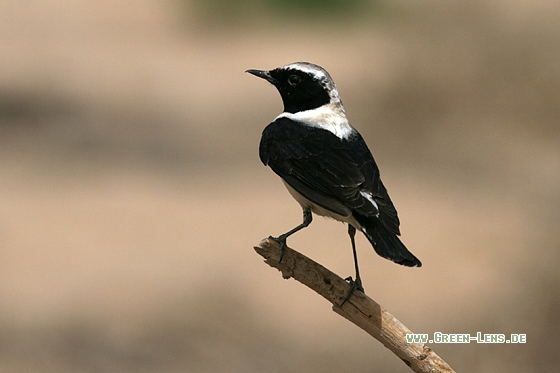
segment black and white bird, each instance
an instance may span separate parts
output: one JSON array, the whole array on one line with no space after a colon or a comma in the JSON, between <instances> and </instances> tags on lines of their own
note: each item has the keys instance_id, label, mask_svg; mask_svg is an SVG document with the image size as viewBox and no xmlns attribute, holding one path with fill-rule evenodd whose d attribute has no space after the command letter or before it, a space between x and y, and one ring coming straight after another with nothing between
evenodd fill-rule
<instances>
[{"instance_id":1,"label":"black and white bird","mask_svg":"<svg viewBox=\"0 0 560 373\"><path fill-rule=\"evenodd\" d=\"M354 236L356 229L362 231L380 256L405 266L420 267L421 263L404 245L398 237L400 233L397 212L380 178L378 167L362 136L348 122L336 85L326 70L319 66L305 62L297 62L268 71L262 70L249 70L245 71L272 83L278 90L284 103L284 111L263 130L259 151L261 161L281 177L289 192L303 208L303 223L284 234L271 238L280 243L282 256L287 237L312 223L312 213L347 223L353 251L356 276L355 280L348 278L354 289L363 290L359 272Z\"/></svg>"}]
</instances>

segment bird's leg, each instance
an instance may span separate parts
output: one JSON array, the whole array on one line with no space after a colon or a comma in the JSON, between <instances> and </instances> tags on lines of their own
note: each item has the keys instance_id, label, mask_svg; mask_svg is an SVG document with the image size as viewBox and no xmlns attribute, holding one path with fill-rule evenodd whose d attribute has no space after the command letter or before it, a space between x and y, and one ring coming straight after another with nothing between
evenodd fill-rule
<instances>
[{"instance_id":1,"label":"bird's leg","mask_svg":"<svg viewBox=\"0 0 560 373\"><path fill-rule=\"evenodd\" d=\"M352 246L356 276L355 281L350 277L344 279L349 282L351 286L349 293L340 305L340 307L351 297L355 290L358 290L364 292L364 287L363 289L361 278L359 274L359 270L358 263L356 247L355 242L355 237L356 231L355 227L348 223L348 233L350 237Z\"/></svg>"},{"instance_id":2,"label":"bird's leg","mask_svg":"<svg viewBox=\"0 0 560 373\"><path fill-rule=\"evenodd\" d=\"M311 211L309 207L303 207L303 222L291 230L277 237L270 236L269 238L279 243L280 245L280 255L279 262L281 262L284 254L284 250L286 246L286 240L289 236L306 227L312 222L312 215Z\"/></svg>"}]
</instances>

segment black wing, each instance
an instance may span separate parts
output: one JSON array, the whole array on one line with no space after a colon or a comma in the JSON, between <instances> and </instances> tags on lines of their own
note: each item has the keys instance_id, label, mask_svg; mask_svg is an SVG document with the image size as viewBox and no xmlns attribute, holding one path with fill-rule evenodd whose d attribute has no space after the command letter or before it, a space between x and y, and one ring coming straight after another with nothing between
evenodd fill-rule
<instances>
[{"instance_id":1,"label":"black wing","mask_svg":"<svg viewBox=\"0 0 560 373\"><path fill-rule=\"evenodd\" d=\"M279 118L264 129L260 145L260 157L262 162L270 167L293 188L299 193L317 205L344 216L357 213L365 217L379 216L391 232L399 234L399 222L397 213L381 180L377 166L361 135L357 131L347 139L341 139L327 130L308 126L285 118ZM379 210L361 192L369 193L378 205Z\"/></svg>"}]
</instances>

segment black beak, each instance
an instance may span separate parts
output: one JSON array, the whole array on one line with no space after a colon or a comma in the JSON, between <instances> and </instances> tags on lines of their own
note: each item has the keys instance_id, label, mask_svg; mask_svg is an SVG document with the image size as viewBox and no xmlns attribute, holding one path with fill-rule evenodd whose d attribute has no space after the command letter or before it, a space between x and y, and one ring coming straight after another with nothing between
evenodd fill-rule
<instances>
[{"instance_id":1,"label":"black beak","mask_svg":"<svg viewBox=\"0 0 560 373\"><path fill-rule=\"evenodd\" d=\"M269 71L249 69L250 70L246 70L246 72L256 76L264 79L274 85L278 83L278 81L271 76Z\"/></svg>"}]
</instances>

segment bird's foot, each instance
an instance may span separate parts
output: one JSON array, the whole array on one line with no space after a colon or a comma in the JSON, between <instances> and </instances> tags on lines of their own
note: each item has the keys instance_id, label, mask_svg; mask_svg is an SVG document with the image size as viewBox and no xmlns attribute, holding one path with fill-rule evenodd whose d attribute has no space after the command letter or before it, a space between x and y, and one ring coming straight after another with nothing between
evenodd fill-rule
<instances>
[{"instance_id":1,"label":"bird's foot","mask_svg":"<svg viewBox=\"0 0 560 373\"><path fill-rule=\"evenodd\" d=\"M278 237L269 236L269 240L270 239L280 244L280 253L278 262L280 263L282 261L284 254L286 246L286 239L287 237L283 235L282 235Z\"/></svg>"},{"instance_id":2,"label":"bird's foot","mask_svg":"<svg viewBox=\"0 0 560 373\"><path fill-rule=\"evenodd\" d=\"M364 288L363 288L361 280L359 277L355 280L350 276L345 279L345 281L348 281L351 287L347 295L339 307L341 307L346 303L356 290L360 291L365 294Z\"/></svg>"}]
</instances>

